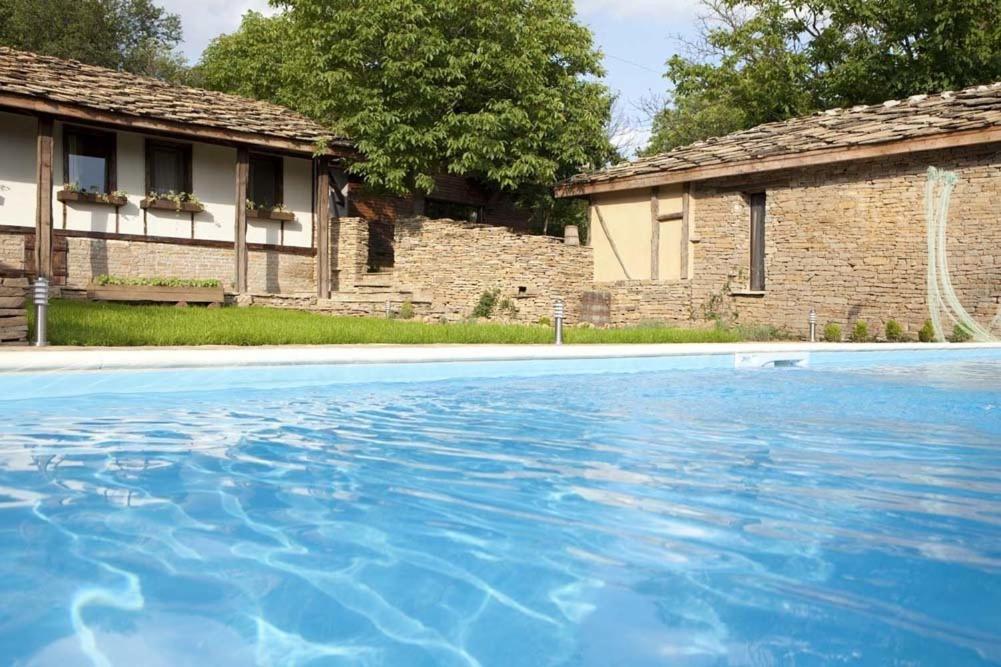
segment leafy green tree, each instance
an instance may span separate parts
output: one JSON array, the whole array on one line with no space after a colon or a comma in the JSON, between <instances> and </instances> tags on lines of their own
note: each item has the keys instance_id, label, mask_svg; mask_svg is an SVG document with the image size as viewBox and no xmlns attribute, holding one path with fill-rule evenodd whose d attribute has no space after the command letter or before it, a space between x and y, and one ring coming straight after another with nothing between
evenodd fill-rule
<instances>
[{"instance_id":1,"label":"leafy green tree","mask_svg":"<svg viewBox=\"0 0 1001 667\"><path fill-rule=\"evenodd\" d=\"M179 16L168 12L148 0L0 0L0 44L53 56L76 59L92 64L173 80L184 78L185 60L174 50L181 40L181 25Z\"/></svg>"},{"instance_id":2,"label":"leafy green tree","mask_svg":"<svg viewBox=\"0 0 1001 667\"><path fill-rule=\"evenodd\" d=\"M702 139L827 108L877 103L914 94L959 88L1001 79L1001 2L994 0L737 0L702 0L706 14L703 33L684 55L669 59L666 76L673 88L667 104L654 118L652 139L645 153L661 152Z\"/></svg>"},{"instance_id":3,"label":"leafy green tree","mask_svg":"<svg viewBox=\"0 0 1001 667\"><path fill-rule=\"evenodd\" d=\"M431 191L435 174L450 173L475 177L487 185L529 198L588 164L603 164L613 153L604 131L610 115L610 94L597 79L602 75L600 56L587 29L576 22L571 0L286 0L284 15L268 18L248 13L238 33L218 38L206 51L198 69L207 87L244 93L286 104L324 122L355 141L362 156L352 167L371 187L400 192L414 189Z\"/></svg>"}]
</instances>

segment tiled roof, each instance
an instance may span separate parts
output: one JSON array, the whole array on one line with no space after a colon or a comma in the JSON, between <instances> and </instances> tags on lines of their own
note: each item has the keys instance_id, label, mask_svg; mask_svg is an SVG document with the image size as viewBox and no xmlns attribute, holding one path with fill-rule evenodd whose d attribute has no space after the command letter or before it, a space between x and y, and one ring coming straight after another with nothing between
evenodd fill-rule
<instances>
[{"instance_id":1,"label":"tiled roof","mask_svg":"<svg viewBox=\"0 0 1001 667\"><path fill-rule=\"evenodd\" d=\"M312 144L330 136L330 132L309 118L282 106L223 93L169 84L157 79L68 60L0 47L0 93L14 94L132 118L155 120Z\"/></svg>"},{"instance_id":2,"label":"tiled roof","mask_svg":"<svg viewBox=\"0 0 1001 667\"><path fill-rule=\"evenodd\" d=\"M962 90L931 95L917 95L902 101L888 101L882 104L830 110L781 122L774 122L674 149L669 152L613 166L603 170L575 176L563 184L563 188L610 182L633 177L684 171L831 149L868 146L967 130L1001 127L1001 82Z\"/></svg>"}]
</instances>

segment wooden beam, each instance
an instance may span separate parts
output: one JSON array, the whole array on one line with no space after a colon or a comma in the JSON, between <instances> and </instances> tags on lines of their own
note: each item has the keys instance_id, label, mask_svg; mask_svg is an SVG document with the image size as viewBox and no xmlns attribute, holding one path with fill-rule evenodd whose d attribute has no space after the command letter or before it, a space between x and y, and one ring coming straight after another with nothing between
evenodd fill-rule
<instances>
[{"instance_id":1,"label":"wooden beam","mask_svg":"<svg viewBox=\"0 0 1001 667\"><path fill-rule=\"evenodd\" d=\"M596 193L643 189L651 187L729 177L755 174L784 169L789 169L898 155L919 152L1001 142L1001 125L987 128L947 133L886 143L858 145L761 158L704 167L624 177L612 180L585 184L561 184L555 188L556 197L578 197Z\"/></svg>"},{"instance_id":2,"label":"wooden beam","mask_svg":"<svg viewBox=\"0 0 1001 667\"><path fill-rule=\"evenodd\" d=\"M683 212L676 212L674 213L662 214L658 215L658 221L663 222L679 220L683 219Z\"/></svg>"},{"instance_id":3,"label":"wooden beam","mask_svg":"<svg viewBox=\"0 0 1001 667\"><path fill-rule=\"evenodd\" d=\"M245 132L190 123L184 123L99 110L68 103L14 94L0 91L0 108L18 110L116 128L123 128L134 132L160 134L229 145L245 144L293 153L301 157L315 155L316 143L250 132ZM326 148L325 155L351 157L357 152L344 140Z\"/></svg>"},{"instance_id":4,"label":"wooden beam","mask_svg":"<svg viewBox=\"0 0 1001 667\"><path fill-rule=\"evenodd\" d=\"M682 225L680 256L680 279L685 280L689 279L689 263L691 224L691 209L690 205L691 187L690 183L683 184L682 203L682 211L681 215Z\"/></svg>"},{"instance_id":5,"label":"wooden beam","mask_svg":"<svg viewBox=\"0 0 1001 667\"><path fill-rule=\"evenodd\" d=\"M660 225L659 202L659 188L651 188L651 232L650 255L651 266L650 267L650 276L651 280L659 280L660 249Z\"/></svg>"},{"instance_id":6,"label":"wooden beam","mask_svg":"<svg viewBox=\"0 0 1001 667\"><path fill-rule=\"evenodd\" d=\"M317 283L318 297L325 299L330 297L331 289L330 232L330 171L328 161L320 157L317 161L316 195L317 199L316 207L317 269Z\"/></svg>"},{"instance_id":7,"label":"wooden beam","mask_svg":"<svg viewBox=\"0 0 1001 667\"><path fill-rule=\"evenodd\" d=\"M35 260L36 275L52 280L53 276L52 240L53 236L53 210L52 206L53 186L53 119L48 116L39 116L37 122L36 193Z\"/></svg>"},{"instance_id":8,"label":"wooden beam","mask_svg":"<svg viewBox=\"0 0 1001 667\"><path fill-rule=\"evenodd\" d=\"M247 232L246 213L247 187L249 169L249 148L242 146L237 148L237 155L235 185L235 196L236 200L235 211L235 288L237 293L244 294L248 291L247 273L248 269Z\"/></svg>"},{"instance_id":9,"label":"wooden beam","mask_svg":"<svg viewBox=\"0 0 1001 667\"><path fill-rule=\"evenodd\" d=\"M608 227L605 222L599 206L595 205L593 208L597 216L599 223L608 242L609 246L618 262L627 281L632 279L625 264L611 235Z\"/></svg>"}]
</instances>

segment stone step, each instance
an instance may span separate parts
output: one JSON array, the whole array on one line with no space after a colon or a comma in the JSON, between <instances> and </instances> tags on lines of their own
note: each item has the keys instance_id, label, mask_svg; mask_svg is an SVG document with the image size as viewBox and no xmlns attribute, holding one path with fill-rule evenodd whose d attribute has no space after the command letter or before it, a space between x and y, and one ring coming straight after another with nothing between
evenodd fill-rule
<instances>
[{"instance_id":1,"label":"stone step","mask_svg":"<svg viewBox=\"0 0 1001 667\"><path fill-rule=\"evenodd\" d=\"M431 300L422 295L418 295L408 292L393 291L380 293L363 293L349 292L333 293L329 299L317 299L316 308L321 309L346 304L370 304L374 306L385 306L386 301L395 306L407 301L416 304L430 304Z\"/></svg>"}]
</instances>

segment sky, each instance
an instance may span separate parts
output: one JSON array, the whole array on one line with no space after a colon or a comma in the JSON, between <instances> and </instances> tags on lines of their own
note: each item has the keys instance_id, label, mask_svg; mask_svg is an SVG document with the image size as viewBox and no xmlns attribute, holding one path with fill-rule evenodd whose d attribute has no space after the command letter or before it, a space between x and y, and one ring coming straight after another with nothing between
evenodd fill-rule
<instances>
[{"instance_id":1,"label":"sky","mask_svg":"<svg viewBox=\"0 0 1001 667\"><path fill-rule=\"evenodd\" d=\"M663 75L666 60L681 49L676 37L692 37L695 31L699 0L575 0L580 20L592 29L599 47L605 55L606 83L619 97L616 114L624 126L616 142L627 155L644 145L649 135L649 120L639 108L643 100L652 96L662 96L667 87ZM159 0L163 7L181 16L184 32L183 52L191 62L196 62L204 48L213 37L236 29L244 12L250 10L270 12L267 0Z\"/></svg>"}]
</instances>

